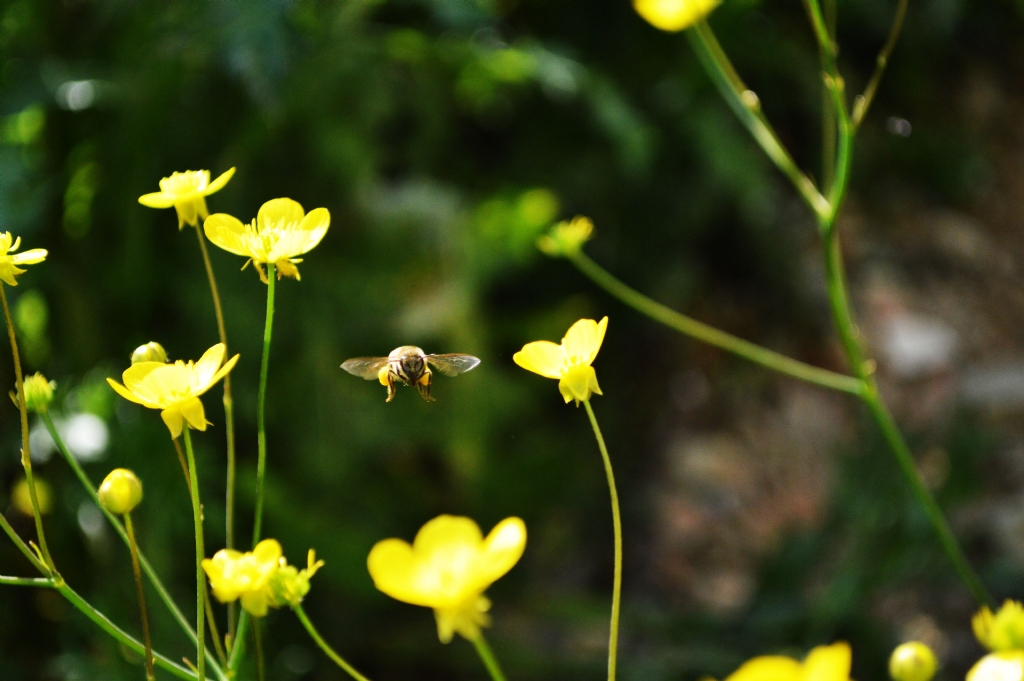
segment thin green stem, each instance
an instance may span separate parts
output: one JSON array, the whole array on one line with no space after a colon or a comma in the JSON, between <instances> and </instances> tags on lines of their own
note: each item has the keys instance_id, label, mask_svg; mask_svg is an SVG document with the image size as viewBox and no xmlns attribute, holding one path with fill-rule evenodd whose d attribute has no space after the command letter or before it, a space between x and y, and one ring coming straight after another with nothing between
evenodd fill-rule
<instances>
[{"instance_id":1,"label":"thin green stem","mask_svg":"<svg viewBox=\"0 0 1024 681\"><path fill-rule=\"evenodd\" d=\"M52 574L50 568L41 561L39 557L19 535L18 535L2 513L0 513L0 526L16 546L35 568L45 575Z\"/></svg>"},{"instance_id":2,"label":"thin green stem","mask_svg":"<svg viewBox=\"0 0 1024 681\"><path fill-rule=\"evenodd\" d=\"M252 620L253 637L257 671L257 681L264 681L265 674L263 649L261 637L261 631L258 618Z\"/></svg>"},{"instance_id":3,"label":"thin green stem","mask_svg":"<svg viewBox=\"0 0 1024 681\"><path fill-rule=\"evenodd\" d=\"M202 517L202 509L200 501L195 459L188 426L187 423L183 430L185 446L189 467L192 504L193 508L196 555L196 569L197 585L196 589L197 607L196 627L197 637L197 667L199 677L204 677L205 665L205 575L202 566L202 561L205 556Z\"/></svg>"},{"instance_id":4,"label":"thin green stem","mask_svg":"<svg viewBox=\"0 0 1024 681\"><path fill-rule=\"evenodd\" d=\"M94 502L120 537L126 546L129 546L129 539L123 524L100 503L97 490L78 462L70 453L56 428L48 412L43 412L40 416L63 457ZM140 565L151 585L192 644L197 644L198 639L187 619L172 598L143 552L138 552ZM209 666L219 679L226 680L222 669L211 660ZM0 523L6 522L0 514ZM27 555L32 559L33 555L30 550ZM23 552L28 551L27 546Z\"/></svg>"},{"instance_id":5,"label":"thin green stem","mask_svg":"<svg viewBox=\"0 0 1024 681\"><path fill-rule=\"evenodd\" d=\"M267 277L268 287L263 350L258 392L257 416L258 424L258 455L257 478L257 493L253 537L253 547L259 542L261 536L263 507L265 490L266 446L265 419L265 411L266 389L272 333L276 274L274 263L267 263Z\"/></svg>"},{"instance_id":6,"label":"thin green stem","mask_svg":"<svg viewBox=\"0 0 1024 681\"><path fill-rule=\"evenodd\" d=\"M227 660L223 646L220 639L220 636L212 606L208 585L204 581L204 588L205 592L204 597L206 616L210 631L210 638L212 639L217 658L222 665L227 665Z\"/></svg>"},{"instance_id":7,"label":"thin green stem","mask_svg":"<svg viewBox=\"0 0 1024 681\"><path fill-rule=\"evenodd\" d=\"M232 638L231 652L228 661L229 674L234 674L238 669L244 655L246 635L250 619L249 615L246 611L242 610L239 616L235 633Z\"/></svg>"},{"instance_id":8,"label":"thin green stem","mask_svg":"<svg viewBox=\"0 0 1024 681\"><path fill-rule=\"evenodd\" d=\"M0 576L0 585L13 586L23 586L49 588L53 588L56 584L52 578L23 578L7 576Z\"/></svg>"},{"instance_id":9,"label":"thin green stem","mask_svg":"<svg viewBox=\"0 0 1024 681\"><path fill-rule=\"evenodd\" d=\"M760 365L791 377L824 387L857 395L862 391L862 384L859 379L809 365L744 340L677 312L647 297L623 283L598 265L581 251L566 257L587 277L617 299L641 313L685 335L732 353Z\"/></svg>"},{"instance_id":10,"label":"thin green stem","mask_svg":"<svg viewBox=\"0 0 1024 681\"><path fill-rule=\"evenodd\" d=\"M761 109L759 98L742 80L718 42L711 28L705 20L701 20L687 31L687 36L699 60L727 103L773 163L787 176L800 194L818 215L825 215L828 211L828 202L807 175L800 170L795 161L780 140Z\"/></svg>"},{"instance_id":11,"label":"thin green stem","mask_svg":"<svg viewBox=\"0 0 1024 681\"><path fill-rule=\"evenodd\" d=\"M614 681L616 677L618 639L621 599L622 561L622 529L618 495L611 460L595 415L589 400L583 401L592 426L602 457L606 474L610 495L614 534L614 574L612 604L610 623L608 667L608 681Z\"/></svg>"},{"instance_id":12,"label":"thin green stem","mask_svg":"<svg viewBox=\"0 0 1024 681\"><path fill-rule=\"evenodd\" d=\"M315 643L321 648L323 652L343 670L357 681L369 681L366 677L361 674L332 649L323 639L308 618L300 603L291 607Z\"/></svg>"},{"instance_id":13,"label":"thin green stem","mask_svg":"<svg viewBox=\"0 0 1024 681\"><path fill-rule=\"evenodd\" d=\"M32 467L30 451L30 441L27 410L22 369L15 331L3 284L0 282L0 296L11 347L16 380L16 386L22 433L22 444L21 461L26 474L36 531L44 561L51 571L57 571L49 551L42 521Z\"/></svg>"},{"instance_id":14,"label":"thin green stem","mask_svg":"<svg viewBox=\"0 0 1024 681\"><path fill-rule=\"evenodd\" d=\"M154 681L155 677L152 644L150 632L149 621L139 560L136 540L130 513L125 513L124 518L126 531L128 536L132 565L137 588L145 651L145 658L146 676L148 681Z\"/></svg>"},{"instance_id":15,"label":"thin green stem","mask_svg":"<svg viewBox=\"0 0 1024 681\"><path fill-rule=\"evenodd\" d=\"M184 477L190 496L191 494L191 484L187 462L181 446L177 438L172 438L172 442L173 442Z\"/></svg>"},{"instance_id":16,"label":"thin green stem","mask_svg":"<svg viewBox=\"0 0 1024 681\"><path fill-rule=\"evenodd\" d=\"M836 144L836 119L832 111L832 101L829 93L823 91L822 96L822 183L822 189L824 193L828 192L834 180ZM825 18L829 36L834 41L836 36L837 10L837 0L825 0Z\"/></svg>"},{"instance_id":17,"label":"thin green stem","mask_svg":"<svg viewBox=\"0 0 1024 681\"><path fill-rule=\"evenodd\" d=\"M887 41L877 57L875 69L862 95L858 95L855 99L852 118L852 122L855 129L859 127L872 103L879 84L883 76L892 52L899 38L910 0L899 0L894 20L891 26Z\"/></svg>"},{"instance_id":18,"label":"thin green stem","mask_svg":"<svg viewBox=\"0 0 1024 681\"><path fill-rule=\"evenodd\" d=\"M493 681L506 681L505 677L482 632L480 632L475 638L471 639L472 643Z\"/></svg>"}]
</instances>

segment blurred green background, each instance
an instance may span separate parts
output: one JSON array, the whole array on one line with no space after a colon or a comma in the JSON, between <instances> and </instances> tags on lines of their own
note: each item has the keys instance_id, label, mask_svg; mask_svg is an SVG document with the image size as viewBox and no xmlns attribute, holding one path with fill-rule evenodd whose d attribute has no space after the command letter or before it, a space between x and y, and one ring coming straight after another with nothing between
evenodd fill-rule
<instances>
[{"instance_id":1,"label":"blurred green background","mask_svg":"<svg viewBox=\"0 0 1024 681\"><path fill-rule=\"evenodd\" d=\"M0 227L51 253L11 291L26 366L59 382L56 415L95 482L117 465L134 468L146 484L146 501L135 514L141 544L191 618L193 566L190 503L168 435L157 414L117 399L103 378L120 375L134 346L157 339L173 358L196 358L218 338L195 235L177 230L174 212L145 209L136 200L176 169L239 170L209 207L249 221L264 201L282 195L332 212L332 229L301 267L303 281L284 280L278 290L268 402L269 471L265 534L280 539L294 564L313 546L326 561L305 606L329 642L374 680L483 679L485 672L464 640L441 646L430 611L392 601L374 589L364 566L371 545L391 535L411 539L422 523L440 513L468 514L487 529L505 516L522 516L531 534L523 562L493 588L492 645L511 679L603 679L612 565L611 521L601 461L583 411L563 405L554 383L515 368L510 355L531 339L557 340L578 317L611 318L597 370L604 393L594 404L617 468L626 526L621 678L625 681L721 678L748 657L846 639L854 646L854 677L882 680L891 647L910 636L929 641L944 659L943 679L958 678L981 653L968 628L974 605L955 579L879 438L856 404L688 341L608 298L565 262L546 259L533 248L536 236L554 221L582 212L598 226L587 252L627 283L686 313L814 364L844 370L829 321L812 217L719 99L682 36L659 33L639 19L625 0L389 0L385 2L5 0L0 13ZM1024 209L1024 56L1020 6L1008 0L912 2L903 37L858 141L851 192L841 224L861 327L878 359L882 386L972 560L997 596L1024 596L1024 303L1019 216ZM725 1L710 22L802 167L820 177L821 92L815 47L799 2ZM143 667L52 592L0 588L0 680L141 679ZM130 632L139 632L128 556L61 460L36 436L37 474L53 488L48 530L56 562L70 584ZM233 374L240 463L238 536L249 534L255 475L255 404L266 289L238 257L213 249L231 346L242 358ZM407 344L482 357L480 369L457 379L438 378L431 405L406 388L388 405L383 387L344 374L340 362ZM863 88L895 9L894 0L838 0L841 65L852 93ZM285 610L267 620L268 680L343 679ZM219 387L204 399L213 428L196 436L210 553L223 545L224 433ZM0 502L19 532L32 537L31 521L8 502L21 473L17 413L6 399L0 405ZM151 593L157 649L174 659L195 653ZM0 573L30 576L31 568L8 542L0 542ZM0 361L0 385L14 384L10 361Z\"/></svg>"}]
</instances>

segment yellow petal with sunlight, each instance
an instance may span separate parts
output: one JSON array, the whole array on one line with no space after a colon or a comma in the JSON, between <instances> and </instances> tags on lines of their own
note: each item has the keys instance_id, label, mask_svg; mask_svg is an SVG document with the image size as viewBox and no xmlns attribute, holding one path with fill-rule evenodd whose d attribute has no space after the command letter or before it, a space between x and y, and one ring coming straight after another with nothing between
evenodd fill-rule
<instances>
[{"instance_id":1,"label":"yellow petal with sunlight","mask_svg":"<svg viewBox=\"0 0 1024 681\"><path fill-rule=\"evenodd\" d=\"M180 413L192 428L201 431L205 431L208 423L205 417L205 413L203 405L198 397L194 397L181 403L178 407Z\"/></svg>"},{"instance_id":2,"label":"yellow petal with sunlight","mask_svg":"<svg viewBox=\"0 0 1024 681\"><path fill-rule=\"evenodd\" d=\"M752 659L740 666L737 670L727 677L725 681L801 681L802 664L791 658L783 656L760 656Z\"/></svg>"},{"instance_id":3,"label":"yellow petal with sunlight","mask_svg":"<svg viewBox=\"0 0 1024 681\"><path fill-rule=\"evenodd\" d=\"M11 261L15 264L19 265L36 264L45 260L48 254L47 249L30 249L30 250L15 254L11 257Z\"/></svg>"},{"instance_id":4,"label":"yellow petal with sunlight","mask_svg":"<svg viewBox=\"0 0 1024 681\"><path fill-rule=\"evenodd\" d=\"M246 235L246 226L238 219L228 214L219 213L209 216L204 223L204 231L208 239L222 249L237 255L252 257Z\"/></svg>"},{"instance_id":5,"label":"yellow petal with sunlight","mask_svg":"<svg viewBox=\"0 0 1024 681\"><path fill-rule=\"evenodd\" d=\"M556 379L560 378L565 367L566 357L563 347L549 341L536 341L527 344L518 352L513 355L513 361L522 368L548 378Z\"/></svg>"},{"instance_id":6,"label":"yellow petal with sunlight","mask_svg":"<svg viewBox=\"0 0 1024 681\"><path fill-rule=\"evenodd\" d=\"M977 662L969 671L966 676L966 681L1024 681L1024 651L1015 650L990 653Z\"/></svg>"},{"instance_id":7,"label":"yellow petal with sunlight","mask_svg":"<svg viewBox=\"0 0 1024 681\"><path fill-rule=\"evenodd\" d=\"M376 587L382 592L397 600L416 605L431 607L433 599L417 590L414 584L415 561L412 546L400 539L387 539L377 543L370 552L367 561L367 567Z\"/></svg>"},{"instance_id":8,"label":"yellow petal with sunlight","mask_svg":"<svg viewBox=\"0 0 1024 681\"><path fill-rule=\"evenodd\" d=\"M172 439L175 439L180 436L183 428L183 416L180 410L176 407L172 407L161 411L161 417L170 432Z\"/></svg>"},{"instance_id":9,"label":"yellow petal with sunlight","mask_svg":"<svg viewBox=\"0 0 1024 681\"><path fill-rule=\"evenodd\" d=\"M162 192L155 192L143 195L138 198L139 203L148 207L155 208L168 208L174 205L174 197Z\"/></svg>"},{"instance_id":10,"label":"yellow petal with sunlight","mask_svg":"<svg viewBox=\"0 0 1024 681\"><path fill-rule=\"evenodd\" d=\"M289 198L277 198L264 203L258 211L257 220L257 225L260 231L274 227L301 223L305 214L301 204Z\"/></svg>"},{"instance_id":11,"label":"yellow petal with sunlight","mask_svg":"<svg viewBox=\"0 0 1024 681\"><path fill-rule=\"evenodd\" d=\"M825 646L818 646L812 650L804 661L804 674L801 681L848 681L850 676L851 662L851 650L848 644L840 642Z\"/></svg>"},{"instance_id":12,"label":"yellow petal with sunlight","mask_svg":"<svg viewBox=\"0 0 1024 681\"><path fill-rule=\"evenodd\" d=\"M147 406L142 400L137 397L130 391L119 383L108 377L107 381L117 393L129 401Z\"/></svg>"},{"instance_id":13,"label":"yellow petal with sunlight","mask_svg":"<svg viewBox=\"0 0 1024 681\"><path fill-rule=\"evenodd\" d=\"M491 530L484 542L484 549L480 561L480 570L478 580L485 588L497 580L511 570L521 558L525 549L527 536L525 523L519 517L511 517L502 521Z\"/></svg>"},{"instance_id":14,"label":"yellow petal with sunlight","mask_svg":"<svg viewBox=\"0 0 1024 681\"><path fill-rule=\"evenodd\" d=\"M570 363L578 363L591 364L599 352L607 328L608 318L604 317L600 323L590 319L582 319L576 322L567 332L562 343Z\"/></svg>"},{"instance_id":15,"label":"yellow petal with sunlight","mask_svg":"<svg viewBox=\"0 0 1024 681\"><path fill-rule=\"evenodd\" d=\"M194 379L193 390L201 390L211 383L218 370L221 366L226 352L226 346L222 343L217 343L206 351L195 364L193 375Z\"/></svg>"},{"instance_id":16,"label":"yellow petal with sunlight","mask_svg":"<svg viewBox=\"0 0 1024 681\"><path fill-rule=\"evenodd\" d=\"M669 32L676 32L689 27L709 14L719 4L721 0L634 0L634 8L645 20L658 29Z\"/></svg>"},{"instance_id":17,"label":"yellow petal with sunlight","mask_svg":"<svg viewBox=\"0 0 1024 681\"><path fill-rule=\"evenodd\" d=\"M237 168L233 167L223 173L207 186L203 193L207 195L214 193L222 189L233 176Z\"/></svg>"}]
</instances>

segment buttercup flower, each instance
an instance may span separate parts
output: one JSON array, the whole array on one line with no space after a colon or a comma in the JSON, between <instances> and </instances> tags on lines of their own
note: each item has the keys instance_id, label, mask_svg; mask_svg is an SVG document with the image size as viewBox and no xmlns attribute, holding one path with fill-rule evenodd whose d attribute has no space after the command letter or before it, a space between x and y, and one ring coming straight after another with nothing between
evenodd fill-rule
<instances>
[{"instance_id":1,"label":"buttercup flower","mask_svg":"<svg viewBox=\"0 0 1024 681\"><path fill-rule=\"evenodd\" d=\"M276 608L287 604L292 607L299 605L310 590L309 580L325 563L321 560L316 560L315 551L310 549L307 555L307 567L300 571L295 567L287 564L282 556L278 569L272 578L270 584L273 604Z\"/></svg>"},{"instance_id":2,"label":"buttercup flower","mask_svg":"<svg viewBox=\"0 0 1024 681\"><path fill-rule=\"evenodd\" d=\"M260 617L265 616L269 606L273 604L273 595L270 585L271 580L279 568L282 557L282 548L276 540L267 539L258 543L251 552L243 553L229 549L222 549L215 554L212 559L203 559L202 566L208 577L215 597L222 603L228 603L240 599L242 607L253 616Z\"/></svg>"},{"instance_id":3,"label":"buttercup flower","mask_svg":"<svg viewBox=\"0 0 1024 681\"><path fill-rule=\"evenodd\" d=\"M607 327L608 318L604 317L599 323L589 319L580 319L568 330L560 345L547 341L538 341L529 343L513 356L513 361L523 368L548 378L559 379L559 389L566 403L574 399L577 404L590 399L592 393L602 395L592 364L601 346Z\"/></svg>"},{"instance_id":4,"label":"buttercup flower","mask_svg":"<svg viewBox=\"0 0 1024 681\"><path fill-rule=\"evenodd\" d=\"M722 0L634 0L634 8L643 18L655 27L663 31L676 32L687 28L709 14Z\"/></svg>"},{"instance_id":5,"label":"buttercup flower","mask_svg":"<svg viewBox=\"0 0 1024 681\"><path fill-rule=\"evenodd\" d=\"M411 604L434 608L440 641L448 643L456 632L471 641L480 635L480 627L489 625L490 601L482 595L490 585L509 571L521 558L526 542L526 528L522 520L515 517L504 519L484 538L478 525L470 518L442 515L426 523L417 534L412 545L400 539L387 539L376 544L368 556L368 569L377 588L393 598Z\"/></svg>"},{"instance_id":6,"label":"buttercup flower","mask_svg":"<svg viewBox=\"0 0 1024 681\"><path fill-rule=\"evenodd\" d=\"M893 652L890 658L889 667L890 676L896 681L930 681L934 676L938 667L938 661L933 651L923 643L914 641L901 644Z\"/></svg>"},{"instance_id":7,"label":"buttercup flower","mask_svg":"<svg viewBox=\"0 0 1024 681\"><path fill-rule=\"evenodd\" d=\"M100 485L98 492L100 502L105 509L112 513L120 515L131 512L142 501L143 495L142 483L136 475L130 469L118 468L110 472Z\"/></svg>"},{"instance_id":8,"label":"buttercup flower","mask_svg":"<svg viewBox=\"0 0 1024 681\"><path fill-rule=\"evenodd\" d=\"M27 265L36 264L44 261L48 254L47 249L33 249L19 253L12 253L20 247L21 238L14 239L9 232L2 232L0 236L0 280L11 286L17 286L16 276L26 272L18 265Z\"/></svg>"},{"instance_id":9,"label":"buttercup flower","mask_svg":"<svg viewBox=\"0 0 1024 681\"><path fill-rule=\"evenodd\" d=\"M316 208L306 215L300 203L287 198L279 198L264 203L252 224L244 224L231 215L219 213L210 216L204 223L204 230L210 241L226 251L249 258L242 269L252 261L262 280L267 281L262 265L272 263L277 267L278 277L285 276L301 279L296 264L303 261L297 257L315 248L325 235L330 223L330 214L326 208Z\"/></svg>"},{"instance_id":10,"label":"buttercup flower","mask_svg":"<svg viewBox=\"0 0 1024 681\"><path fill-rule=\"evenodd\" d=\"M585 216L576 216L571 222L563 221L554 226L547 235L541 236L537 242L538 248L547 255L554 257L568 256L577 254L584 243L590 239L593 229L593 222Z\"/></svg>"},{"instance_id":11,"label":"buttercup flower","mask_svg":"<svg viewBox=\"0 0 1024 681\"><path fill-rule=\"evenodd\" d=\"M154 208L175 208L179 221L179 230L186 224L197 227L199 219L206 219L209 214L206 204L205 197L222 189L236 172L233 167L218 177L211 183L209 170L177 172L160 180L160 192L146 194L138 198L140 204Z\"/></svg>"},{"instance_id":12,"label":"buttercup flower","mask_svg":"<svg viewBox=\"0 0 1024 681\"><path fill-rule=\"evenodd\" d=\"M827 646L820 646L813 649L802 663L792 658L784 656L764 656L751 659L729 676L725 681L849 681L851 664L851 652L847 643L837 643Z\"/></svg>"},{"instance_id":13,"label":"buttercup flower","mask_svg":"<svg viewBox=\"0 0 1024 681\"><path fill-rule=\"evenodd\" d=\"M1007 599L995 615L986 605L972 619L972 627L979 642L992 651L1020 650L1024 648L1024 606L1019 602Z\"/></svg>"},{"instance_id":14,"label":"buttercup flower","mask_svg":"<svg viewBox=\"0 0 1024 681\"><path fill-rule=\"evenodd\" d=\"M1022 681L1024 677L1024 650L1008 650L991 653L977 662L966 675L966 681Z\"/></svg>"},{"instance_id":15,"label":"buttercup flower","mask_svg":"<svg viewBox=\"0 0 1024 681\"><path fill-rule=\"evenodd\" d=\"M174 439L180 435L185 421L191 428L204 431L207 424L204 409L199 397L233 369L238 359L237 354L224 364L225 344L217 344L209 349L197 362L179 360L172 364L150 361L137 362L130 367L122 374L124 386L109 378L108 383L124 398L149 408L162 410L160 414Z\"/></svg>"}]
</instances>

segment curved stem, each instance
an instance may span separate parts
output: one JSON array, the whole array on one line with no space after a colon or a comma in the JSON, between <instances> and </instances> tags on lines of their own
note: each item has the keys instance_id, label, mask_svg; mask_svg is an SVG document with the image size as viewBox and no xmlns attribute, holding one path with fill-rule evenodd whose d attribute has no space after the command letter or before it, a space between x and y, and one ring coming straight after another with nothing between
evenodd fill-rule
<instances>
[{"instance_id":1,"label":"curved stem","mask_svg":"<svg viewBox=\"0 0 1024 681\"><path fill-rule=\"evenodd\" d=\"M618 280L583 253L578 253L566 256L580 271L595 283L620 301L641 313L685 335L732 353L765 367L794 378L827 388L858 395L863 391L863 384L859 379L816 367L793 359L727 333L675 311L647 297Z\"/></svg>"},{"instance_id":2,"label":"curved stem","mask_svg":"<svg viewBox=\"0 0 1024 681\"><path fill-rule=\"evenodd\" d=\"M186 424L183 430L185 446L189 465L195 536L197 585L196 589L197 607L196 627L197 637L197 663L196 667L200 678L204 677L205 663L205 575L202 566L202 561L205 556L202 517L202 509L200 501L195 459L188 426Z\"/></svg>"},{"instance_id":3,"label":"curved stem","mask_svg":"<svg viewBox=\"0 0 1024 681\"><path fill-rule=\"evenodd\" d=\"M149 625L149 621L139 560L137 545L130 513L125 513L124 518L126 531L128 536L132 565L137 588L145 651L145 658L146 676L148 681L155 681L155 677L152 644Z\"/></svg>"},{"instance_id":4,"label":"curved stem","mask_svg":"<svg viewBox=\"0 0 1024 681\"><path fill-rule=\"evenodd\" d=\"M258 424L258 456L257 479L257 492L253 538L253 547L257 544L261 537L264 496L266 456L265 411L266 388L273 323L275 284L276 279L274 263L267 263L267 275L268 287L263 350L258 392L257 416Z\"/></svg>"},{"instance_id":5,"label":"curved stem","mask_svg":"<svg viewBox=\"0 0 1024 681\"><path fill-rule=\"evenodd\" d=\"M321 648L324 653L342 669L357 681L369 681L366 677L361 674L332 649L322 638L308 618L300 603L291 607L315 643Z\"/></svg>"},{"instance_id":6,"label":"curved stem","mask_svg":"<svg viewBox=\"0 0 1024 681\"><path fill-rule=\"evenodd\" d=\"M621 597L622 559L622 530L618 495L611 462L604 439L589 400L583 400L589 418L603 459L610 495L614 534L614 576L612 606L610 624L608 668L608 681L614 681L616 676L617 653Z\"/></svg>"},{"instance_id":7,"label":"curved stem","mask_svg":"<svg viewBox=\"0 0 1024 681\"><path fill-rule=\"evenodd\" d=\"M493 681L506 681L505 677L482 632L480 632L476 637L471 640L479 656L483 662Z\"/></svg>"},{"instance_id":8,"label":"curved stem","mask_svg":"<svg viewBox=\"0 0 1024 681\"><path fill-rule=\"evenodd\" d=\"M71 455L56 428L48 412L39 414L61 454L94 502L104 515L127 547L129 543L129 538L121 522L100 503L97 490L86 474L77 460ZM139 551L138 555L141 568L156 592L182 630L193 644L197 644L198 638L188 621L172 598L143 552ZM219 679L226 680L222 669L211 660L209 666ZM6 522L0 514L0 523Z\"/></svg>"},{"instance_id":9,"label":"curved stem","mask_svg":"<svg viewBox=\"0 0 1024 681\"><path fill-rule=\"evenodd\" d=\"M900 0L886 43L880 52L876 60L876 67L862 95L858 95L855 99L852 118L852 122L855 128L859 127L867 113L886 68L892 52L899 38L910 0Z\"/></svg>"},{"instance_id":10,"label":"curved stem","mask_svg":"<svg viewBox=\"0 0 1024 681\"><path fill-rule=\"evenodd\" d=\"M17 399L20 416L22 435L22 443L21 462L25 471L37 534L44 561L52 572L56 569L49 551L41 517L31 462L29 428L22 370L16 336L3 284L0 282L0 298L10 341L16 380Z\"/></svg>"}]
</instances>

